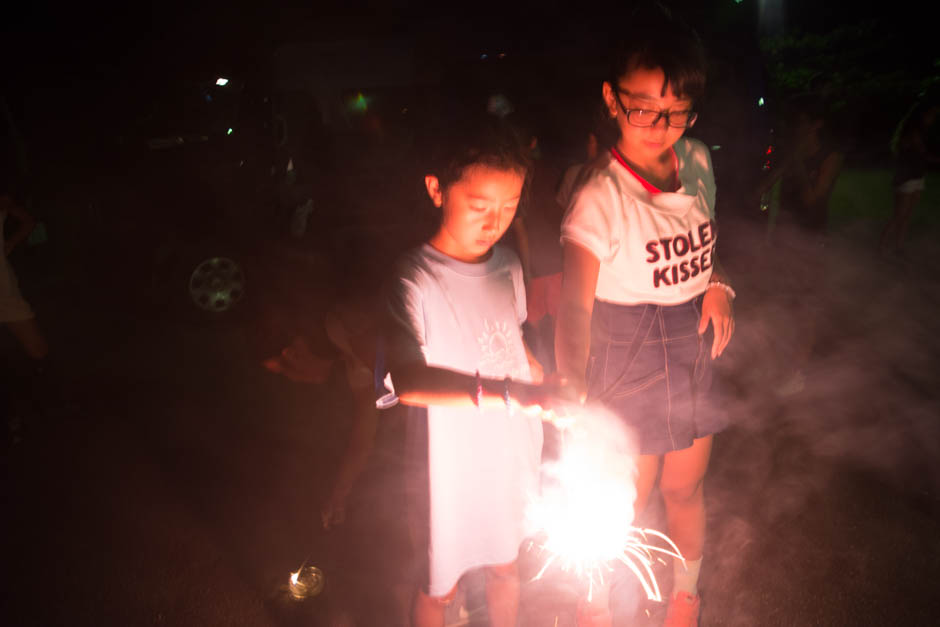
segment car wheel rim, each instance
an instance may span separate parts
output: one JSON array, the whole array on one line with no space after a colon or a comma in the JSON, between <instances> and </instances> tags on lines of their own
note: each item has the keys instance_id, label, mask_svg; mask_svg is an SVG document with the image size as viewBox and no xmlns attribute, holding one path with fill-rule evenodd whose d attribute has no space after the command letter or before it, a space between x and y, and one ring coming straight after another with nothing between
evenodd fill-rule
<instances>
[{"instance_id":1,"label":"car wheel rim","mask_svg":"<svg viewBox=\"0 0 940 627\"><path fill-rule=\"evenodd\" d=\"M242 269L234 260L224 257L211 257L198 264L192 274L189 281L189 292L192 302L199 308L206 311L221 313L230 310L244 297L245 287L245 281Z\"/></svg>"}]
</instances>

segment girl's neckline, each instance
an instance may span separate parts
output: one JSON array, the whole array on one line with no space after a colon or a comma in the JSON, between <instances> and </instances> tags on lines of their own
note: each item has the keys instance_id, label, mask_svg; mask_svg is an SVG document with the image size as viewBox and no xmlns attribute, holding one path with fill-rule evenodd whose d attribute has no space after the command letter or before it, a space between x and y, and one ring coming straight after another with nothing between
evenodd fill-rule
<instances>
[{"instance_id":1,"label":"girl's neckline","mask_svg":"<svg viewBox=\"0 0 940 627\"><path fill-rule=\"evenodd\" d=\"M663 193L667 190L662 190L651 183L633 169L615 146L612 146L610 150L614 158L632 175L637 179L646 191L652 195ZM674 147L670 147L673 159L672 189L671 192L675 192L679 189L678 160Z\"/></svg>"}]
</instances>

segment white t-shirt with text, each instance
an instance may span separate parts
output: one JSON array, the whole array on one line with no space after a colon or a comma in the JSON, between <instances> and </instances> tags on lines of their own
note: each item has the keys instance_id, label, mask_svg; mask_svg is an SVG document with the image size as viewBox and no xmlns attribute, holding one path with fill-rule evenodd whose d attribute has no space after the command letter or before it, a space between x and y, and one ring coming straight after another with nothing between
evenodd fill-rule
<instances>
[{"instance_id":1,"label":"white t-shirt with text","mask_svg":"<svg viewBox=\"0 0 940 627\"><path fill-rule=\"evenodd\" d=\"M679 189L675 192L650 193L640 180L610 153L576 193L564 217L561 232L562 243L573 242L590 251L600 262L595 297L602 301L629 305L645 303L672 305L684 303L703 293L711 276L716 244L715 210L716 188L709 151L700 141L682 137L674 146L678 169Z\"/></svg>"}]
</instances>

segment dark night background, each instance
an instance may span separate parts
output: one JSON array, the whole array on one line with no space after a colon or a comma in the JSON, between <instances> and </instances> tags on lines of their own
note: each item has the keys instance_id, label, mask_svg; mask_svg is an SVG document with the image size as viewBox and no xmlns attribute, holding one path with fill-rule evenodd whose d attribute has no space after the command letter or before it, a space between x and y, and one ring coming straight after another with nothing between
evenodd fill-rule
<instances>
[{"instance_id":1,"label":"dark night background","mask_svg":"<svg viewBox=\"0 0 940 627\"><path fill-rule=\"evenodd\" d=\"M27 411L22 433L3 446L3 577L0 622L8 625L394 625L407 590L394 469L400 462L401 417L382 425L371 461L350 498L348 522L337 530L321 531L319 512L350 431L351 395L337 364L323 384L297 384L263 370L260 363L302 332L324 360L335 357L319 321L334 300L377 284L392 257L422 239L433 219L419 189L421 138L430 119L501 91L538 135L548 165L561 168L576 160L574 143L595 112L606 51L631 3L486 4L459 12L446 5L274 3L32 4L5 6L2 26L3 163L23 204L43 223L48 240L18 250L10 261L52 347L46 374L34 379L12 338L0 333L2 411ZM702 625L930 625L939 620L940 542L940 328L935 315L940 299L940 181L934 168L912 226L908 259L887 261L877 254L877 236L891 209L891 134L919 95L938 97L940 58L928 9L802 0L668 2L700 32L710 56L708 95L693 133L714 148L724 260L738 288L737 334L719 368L735 424L716 441L708 478L709 534L703 578ZM785 143L780 124L791 98L809 92L824 99L846 162L830 203L831 256L824 321L805 391L783 402L772 394L791 314L767 285L778 269L766 257L766 218L751 197L769 144ZM244 264L247 296L232 312L206 313L189 303L186 282L196 262L217 254ZM570 589L552 581L524 587L522 625L573 625L574 597ZM321 596L298 604L285 597L286 577L306 559L322 568L329 584ZM310 194L315 206L303 238L290 237L291 212ZM185 146L148 150L148 142L180 136ZM360 93L372 107L360 115L353 104ZM231 79L230 90L212 86L217 76ZM288 162L297 168L297 182L287 183ZM662 617L652 603L650 625Z\"/></svg>"}]
</instances>

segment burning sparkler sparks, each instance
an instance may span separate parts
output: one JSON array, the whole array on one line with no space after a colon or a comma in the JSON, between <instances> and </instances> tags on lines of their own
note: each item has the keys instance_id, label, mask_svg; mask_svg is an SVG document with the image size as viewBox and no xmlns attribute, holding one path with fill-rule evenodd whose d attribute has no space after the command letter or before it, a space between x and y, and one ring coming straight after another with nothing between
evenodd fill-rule
<instances>
[{"instance_id":1,"label":"burning sparkler sparks","mask_svg":"<svg viewBox=\"0 0 940 627\"><path fill-rule=\"evenodd\" d=\"M535 579L540 579L553 564L586 580L590 601L595 586L604 584L606 574L612 572L614 563L621 562L637 576L649 599L661 602L662 596L652 568L656 554L664 554L682 560L681 552L668 537L658 531L633 527L636 469L631 442L620 421L603 411L593 408L579 413L576 420L568 422L563 430L559 459L546 467L546 481L541 494L530 505L527 515L539 548L548 557Z\"/></svg>"}]
</instances>

